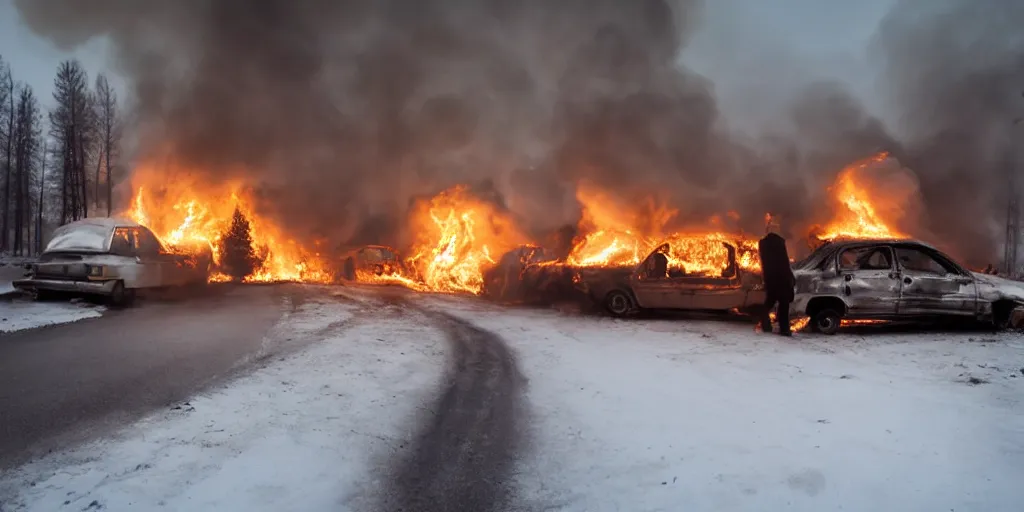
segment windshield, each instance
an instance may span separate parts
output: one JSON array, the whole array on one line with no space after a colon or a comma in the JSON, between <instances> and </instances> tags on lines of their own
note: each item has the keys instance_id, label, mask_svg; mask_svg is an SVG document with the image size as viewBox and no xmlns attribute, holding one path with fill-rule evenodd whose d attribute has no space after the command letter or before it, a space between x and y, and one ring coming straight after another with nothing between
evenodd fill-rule
<instances>
[{"instance_id":1,"label":"windshield","mask_svg":"<svg viewBox=\"0 0 1024 512\"><path fill-rule=\"evenodd\" d=\"M100 252L106 252L111 230L109 226L90 224L65 225L57 229L47 246L44 252L67 251Z\"/></svg>"}]
</instances>

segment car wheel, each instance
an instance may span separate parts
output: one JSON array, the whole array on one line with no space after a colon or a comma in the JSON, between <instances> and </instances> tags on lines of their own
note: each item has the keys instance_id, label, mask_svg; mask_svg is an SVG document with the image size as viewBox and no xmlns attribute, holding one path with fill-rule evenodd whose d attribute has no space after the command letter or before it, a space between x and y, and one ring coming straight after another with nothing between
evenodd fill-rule
<instances>
[{"instance_id":1,"label":"car wheel","mask_svg":"<svg viewBox=\"0 0 1024 512\"><path fill-rule=\"evenodd\" d=\"M109 298L110 304L115 307L128 307L133 304L135 297L135 289L126 289L122 281L117 281L113 289Z\"/></svg>"},{"instance_id":2,"label":"car wheel","mask_svg":"<svg viewBox=\"0 0 1024 512\"><path fill-rule=\"evenodd\" d=\"M828 335L832 335L837 332L841 324L841 317L840 313L833 309L824 309L817 312L812 319L811 323L812 331Z\"/></svg>"},{"instance_id":3,"label":"car wheel","mask_svg":"<svg viewBox=\"0 0 1024 512\"><path fill-rule=\"evenodd\" d=\"M605 297L605 308L612 316L621 318L627 316L635 310L633 301L629 294L621 290L614 290Z\"/></svg>"}]
</instances>

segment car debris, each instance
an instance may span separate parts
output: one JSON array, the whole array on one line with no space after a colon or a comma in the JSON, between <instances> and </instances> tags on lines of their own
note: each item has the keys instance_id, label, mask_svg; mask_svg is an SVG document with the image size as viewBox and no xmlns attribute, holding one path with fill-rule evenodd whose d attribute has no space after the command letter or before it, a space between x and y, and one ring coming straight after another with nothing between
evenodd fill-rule
<instances>
[{"instance_id":1,"label":"car debris","mask_svg":"<svg viewBox=\"0 0 1024 512\"><path fill-rule=\"evenodd\" d=\"M403 273L405 269L398 252L392 247L381 245L365 245L361 246L343 249L341 255L338 259L339 267L334 274L336 282L345 281L372 281L376 277Z\"/></svg>"}]
</instances>

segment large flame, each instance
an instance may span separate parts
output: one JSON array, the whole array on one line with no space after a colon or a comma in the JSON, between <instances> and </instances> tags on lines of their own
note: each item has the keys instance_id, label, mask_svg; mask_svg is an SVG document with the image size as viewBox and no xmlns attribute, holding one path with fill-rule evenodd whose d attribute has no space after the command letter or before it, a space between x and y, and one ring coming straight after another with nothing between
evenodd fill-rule
<instances>
[{"instance_id":1,"label":"large flame","mask_svg":"<svg viewBox=\"0 0 1024 512\"><path fill-rule=\"evenodd\" d=\"M743 269L758 272L760 268L756 241L743 236L710 230L667 231L665 226L677 216L678 211L649 202L638 207L623 206L602 192L582 185L578 190L577 197L583 208L583 217L580 226L585 235L576 242L567 260L570 265L584 267L635 266L663 243L669 243L669 268L681 270L688 275L702 275L717 276L728 270L730 262L728 250L724 244L729 243L737 249L737 264Z\"/></svg>"},{"instance_id":2,"label":"large flame","mask_svg":"<svg viewBox=\"0 0 1024 512\"><path fill-rule=\"evenodd\" d=\"M221 238L227 230L236 207L248 219L260 265L247 282L285 281L330 282L336 266L320 255L318 244L300 245L279 225L258 214L243 182L214 185L179 179L172 180L154 167L143 167L133 174L134 196L127 216L150 228L169 246L183 248L199 244L210 247L216 264L221 258ZM669 266L686 274L716 276L731 270L728 244L736 249L736 264L742 269L759 273L760 263L757 252L757 236L747 236L723 227L719 216L685 230L667 229L678 217L678 211L651 200L634 204L619 202L604 191L583 183L578 186L577 197L584 210L578 228L583 235L577 239L564 263L580 267L636 266L662 243L669 243ZM459 186L413 204L407 228L416 235L403 268L381 275L363 271L356 272L357 281L400 284L419 291L479 293L483 287L483 273L510 249L532 242L506 211L471 194L467 187ZM889 157L882 153L844 168L831 189L837 207L834 217L816 237L821 240L856 237L903 238L878 207L879 190L870 187L864 173ZM727 213L729 220L739 220L735 212ZM222 275L213 275L212 280L227 279Z\"/></svg>"},{"instance_id":3,"label":"large flame","mask_svg":"<svg viewBox=\"0 0 1024 512\"><path fill-rule=\"evenodd\" d=\"M833 219L817 237L821 240L830 240L840 238L907 238L904 234L894 229L878 210L878 204L881 198L875 196L879 191L873 191L864 181L864 174L877 165L888 159L888 153L883 152L872 157L849 165L841 171L832 190L837 208Z\"/></svg>"},{"instance_id":4,"label":"large flame","mask_svg":"<svg viewBox=\"0 0 1024 512\"><path fill-rule=\"evenodd\" d=\"M439 292L460 292L479 293L482 289L484 271L506 252L530 241L517 227L511 216L489 203L476 198L464 187L459 186L443 192L429 200L421 200L414 205L410 219L410 227L416 234L416 241L406 263L428 290Z\"/></svg>"},{"instance_id":5,"label":"large flame","mask_svg":"<svg viewBox=\"0 0 1024 512\"><path fill-rule=\"evenodd\" d=\"M215 265L220 263L222 237L230 225L235 208L239 209L249 222L253 247L259 262L254 273L244 279L248 282L298 281L311 282L329 282L331 278L330 266L322 260L318 251L304 247L287 235L286 231L256 213L244 193L245 189L239 182L217 186L206 184L199 186L184 179L171 181L151 168L141 168L133 176L135 191L131 206L126 215L135 221L150 228L169 247L183 250L200 245L207 246L212 250ZM215 272L210 280L227 280L227 276Z\"/></svg>"}]
</instances>

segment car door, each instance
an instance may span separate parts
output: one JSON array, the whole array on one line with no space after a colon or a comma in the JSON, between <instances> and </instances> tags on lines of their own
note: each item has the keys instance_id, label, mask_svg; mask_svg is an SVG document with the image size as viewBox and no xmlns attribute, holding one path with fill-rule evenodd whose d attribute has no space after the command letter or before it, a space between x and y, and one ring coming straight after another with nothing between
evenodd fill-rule
<instances>
[{"instance_id":1,"label":"car door","mask_svg":"<svg viewBox=\"0 0 1024 512\"><path fill-rule=\"evenodd\" d=\"M901 286L899 305L899 313L909 315L973 315L975 311L976 295L973 279L963 274L945 258L929 248L907 245L895 247L895 251L900 270Z\"/></svg>"},{"instance_id":2,"label":"car door","mask_svg":"<svg viewBox=\"0 0 1024 512\"><path fill-rule=\"evenodd\" d=\"M837 253L837 268L842 280L841 292L847 305L848 315L852 317L880 317L896 315L898 309L901 287L897 270L894 264L892 248L886 245L853 246Z\"/></svg>"},{"instance_id":3,"label":"car door","mask_svg":"<svg viewBox=\"0 0 1024 512\"><path fill-rule=\"evenodd\" d=\"M676 308L680 300L679 296L682 292L676 280L668 278L667 268L661 268L655 259L663 257L668 250L668 244L664 244L650 254L636 269L631 278L631 287L638 304L641 308L654 309L669 309Z\"/></svg>"},{"instance_id":4,"label":"car door","mask_svg":"<svg viewBox=\"0 0 1024 512\"><path fill-rule=\"evenodd\" d=\"M141 227L132 228L133 236L133 248L138 262L141 266L138 279L138 287L143 288L164 286L173 280L175 273L173 268L174 262L168 259L168 255L162 254L162 248L158 240L148 229Z\"/></svg>"}]
</instances>

